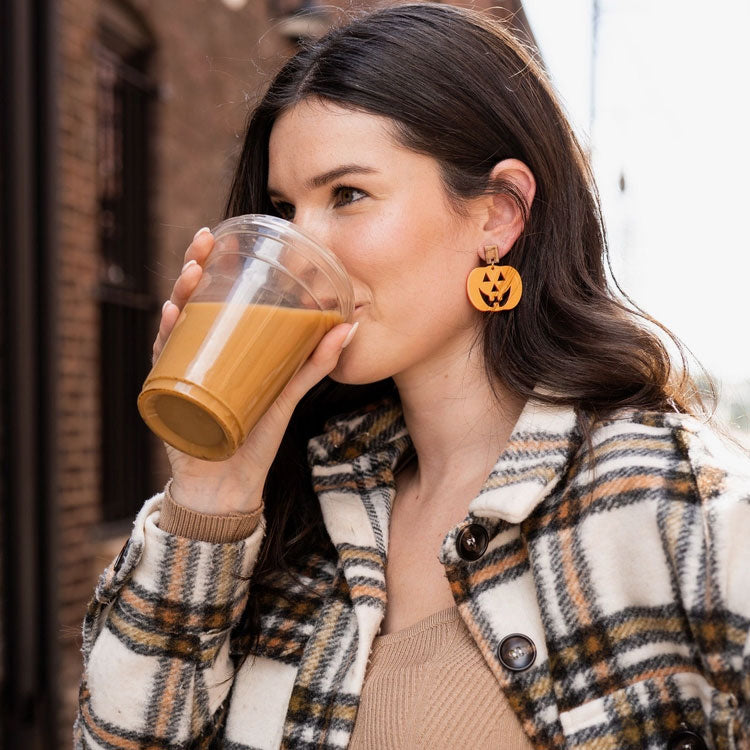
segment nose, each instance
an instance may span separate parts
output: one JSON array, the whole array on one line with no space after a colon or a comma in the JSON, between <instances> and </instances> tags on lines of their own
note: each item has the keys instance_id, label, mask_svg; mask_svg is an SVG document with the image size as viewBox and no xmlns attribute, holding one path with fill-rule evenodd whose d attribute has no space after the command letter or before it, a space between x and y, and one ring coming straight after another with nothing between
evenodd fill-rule
<instances>
[{"instance_id":1,"label":"nose","mask_svg":"<svg viewBox=\"0 0 750 750\"><path fill-rule=\"evenodd\" d=\"M336 256L349 273L352 273L348 266L349 254L348 249L351 239L337 224L330 212L312 205L308 206L297 204L293 220L293 224L299 228Z\"/></svg>"},{"instance_id":2,"label":"nose","mask_svg":"<svg viewBox=\"0 0 750 750\"><path fill-rule=\"evenodd\" d=\"M309 210L297 207L293 220L293 224L325 246L328 247L329 238L325 223L322 217L316 214L313 210Z\"/></svg>"}]
</instances>

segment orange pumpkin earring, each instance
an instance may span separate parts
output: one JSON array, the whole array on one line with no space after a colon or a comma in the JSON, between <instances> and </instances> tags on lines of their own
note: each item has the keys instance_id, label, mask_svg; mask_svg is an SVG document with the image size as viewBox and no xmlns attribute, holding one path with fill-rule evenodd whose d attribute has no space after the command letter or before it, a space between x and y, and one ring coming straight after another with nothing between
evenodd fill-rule
<instances>
[{"instance_id":1,"label":"orange pumpkin earring","mask_svg":"<svg viewBox=\"0 0 750 750\"><path fill-rule=\"evenodd\" d=\"M496 245L489 245L485 248L485 259L488 265L478 267L472 270L467 278L467 293L470 301L475 308L481 311L503 311L513 309L518 303L522 294L522 283L520 275L516 269L511 266L495 266L499 259L498 249Z\"/></svg>"}]
</instances>

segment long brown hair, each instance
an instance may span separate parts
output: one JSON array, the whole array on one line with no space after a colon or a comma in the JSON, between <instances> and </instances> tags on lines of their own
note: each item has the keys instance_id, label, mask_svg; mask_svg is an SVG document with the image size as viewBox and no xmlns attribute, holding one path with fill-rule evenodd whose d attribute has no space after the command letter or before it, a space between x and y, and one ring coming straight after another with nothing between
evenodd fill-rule
<instances>
[{"instance_id":1,"label":"long brown hair","mask_svg":"<svg viewBox=\"0 0 750 750\"><path fill-rule=\"evenodd\" d=\"M317 97L341 106L390 118L402 145L438 160L448 195L459 209L463 200L489 192L505 193L515 200L527 218L523 233L503 260L518 269L524 281L524 301L510 313L484 316L480 332L486 371L491 383L500 383L520 396L575 407L584 436L593 420L621 407L688 412L703 406L698 391L688 374L684 349L669 331L638 309L607 276L609 258L598 196L589 164L544 73L530 51L501 24L477 12L429 3L394 6L364 15L305 46L284 65L251 115L225 215L275 212L267 194L269 135L278 115L307 97ZM325 419L363 406L396 389L391 379L364 386L340 385L326 378L299 403L268 476L265 491L266 536L254 574L256 581L273 571L286 570L310 551L329 544L306 462L307 439L321 431ZM488 181L492 166L505 158L517 158L528 166L536 179L536 195L530 211L512 184ZM648 326L660 328L675 342L683 367L673 368L667 349ZM248 633L257 635L257 608L252 596L245 621ZM538 384L559 395L532 393Z\"/></svg>"}]
</instances>

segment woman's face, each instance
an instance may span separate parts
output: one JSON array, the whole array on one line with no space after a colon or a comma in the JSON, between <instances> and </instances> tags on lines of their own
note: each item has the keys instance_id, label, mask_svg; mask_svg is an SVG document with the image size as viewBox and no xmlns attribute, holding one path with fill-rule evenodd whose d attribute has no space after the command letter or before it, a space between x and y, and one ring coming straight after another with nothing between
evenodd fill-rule
<instances>
[{"instance_id":1,"label":"woman's face","mask_svg":"<svg viewBox=\"0 0 750 750\"><path fill-rule=\"evenodd\" d=\"M349 347L345 349L331 377L340 382L362 384L409 372L435 374L438 364L465 357L474 338L479 314L470 304L465 293L466 277L478 261L477 252L483 240L482 200L467 204L468 216L460 217L450 207L436 160L399 146L388 131L389 119L314 100L305 100L283 114L274 125L269 144L269 195L279 214L309 232L337 255L352 278L357 306L353 319L361 324Z\"/></svg>"}]
</instances>

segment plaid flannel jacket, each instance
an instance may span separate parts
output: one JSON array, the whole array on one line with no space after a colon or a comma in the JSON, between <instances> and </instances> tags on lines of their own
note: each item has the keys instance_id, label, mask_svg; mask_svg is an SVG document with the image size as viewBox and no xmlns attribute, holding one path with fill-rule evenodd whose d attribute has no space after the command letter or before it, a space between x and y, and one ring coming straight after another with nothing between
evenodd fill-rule
<instances>
[{"instance_id":1,"label":"plaid flannel jacket","mask_svg":"<svg viewBox=\"0 0 750 750\"><path fill-rule=\"evenodd\" d=\"M662 749L670 747L750 748L750 462L693 419L680 414L624 411L598 425L593 435L595 462L586 464L572 410L546 407L530 401L464 521L446 532L439 555L460 613L535 747L585 750ZM74 735L77 748L347 748L372 646L386 607L385 574L394 466L411 445L399 404L389 400L329 424L324 435L309 441L309 460L327 531L338 553L335 561L314 554L299 571L302 581L279 579L248 584L264 533L264 521L247 540L215 545L170 535L158 528L160 494L148 501L138 515L125 551L101 576L83 624L84 671ZM234 666L242 648L233 634L249 595L261 599L262 631L258 648L235 675ZM503 638L521 632L536 644L536 660L524 671L508 671L498 656ZM479 559L467 561L459 553L456 540L468 523L484 526L490 542Z\"/></svg>"}]
</instances>

